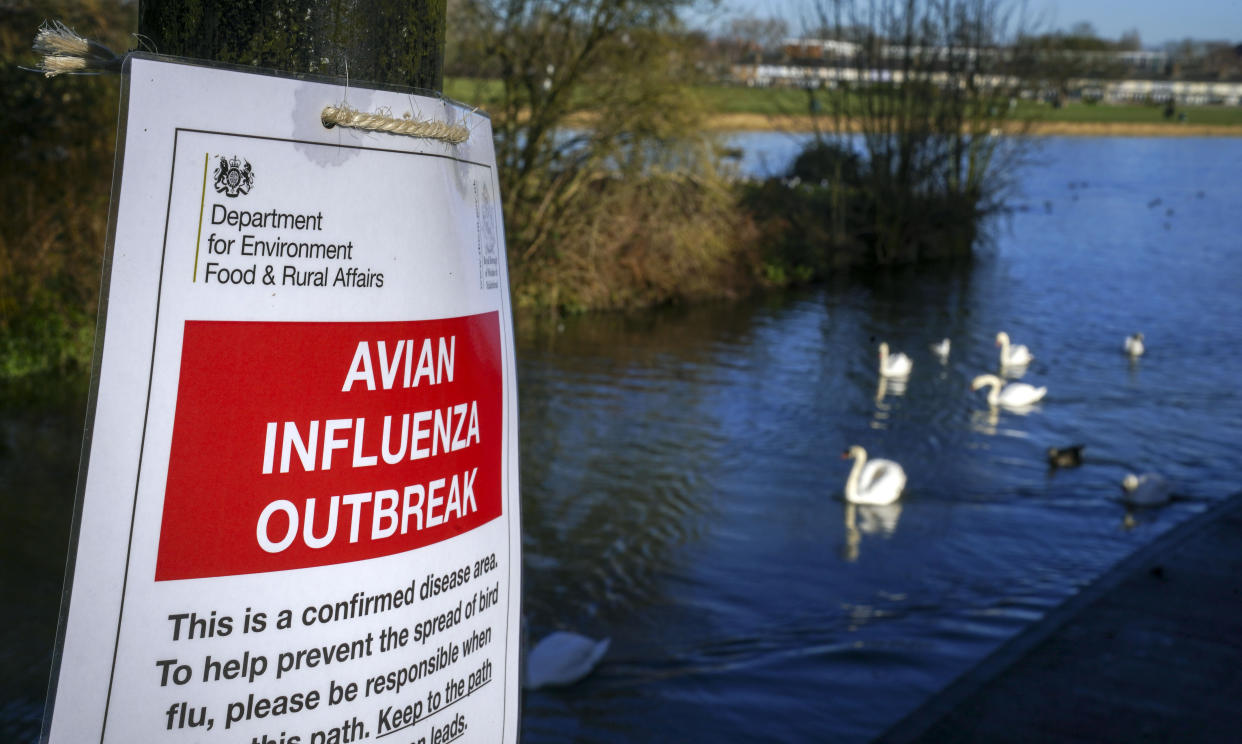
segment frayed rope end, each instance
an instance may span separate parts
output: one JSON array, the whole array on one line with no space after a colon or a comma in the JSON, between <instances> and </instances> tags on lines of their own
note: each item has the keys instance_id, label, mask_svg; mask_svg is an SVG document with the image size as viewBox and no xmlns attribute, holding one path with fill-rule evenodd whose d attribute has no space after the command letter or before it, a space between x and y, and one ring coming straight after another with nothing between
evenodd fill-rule
<instances>
[{"instance_id":1,"label":"frayed rope end","mask_svg":"<svg viewBox=\"0 0 1242 744\"><path fill-rule=\"evenodd\" d=\"M63 23L58 21L44 23L35 36L34 49L38 53L50 56L56 55L85 56L90 54L90 43Z\"/></svg>"},{"instance_id":2,"label":"frayed rope end","mask_svg":"<svg viewBox=\"0 0 1242 744\"><path fill-rule=\"evenodd\" d=\"M85 59L78 57L54 55L44 57L39 68L47 78L63 74L73 74L85 72L87 68Z\"/></svg>"},{"instance_id":3,"label":"frayed rope end","mask_svg":"<svg viewBox=\"0 0 1242 744\"><path fill-rule=\"evenodd\" d=\"M62 74L80 74L92 72L113 71L119 69L120 58L105 46L82 37L60 21L44 22L36 35L33 47L36 52L44 56L39 68L47 78Z\"/></svg>"}]
</instances>

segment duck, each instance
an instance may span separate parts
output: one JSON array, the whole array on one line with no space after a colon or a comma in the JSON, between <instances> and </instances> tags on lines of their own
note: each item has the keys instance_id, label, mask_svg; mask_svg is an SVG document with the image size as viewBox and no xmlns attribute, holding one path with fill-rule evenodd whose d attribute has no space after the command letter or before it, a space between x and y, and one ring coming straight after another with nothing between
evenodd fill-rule
<instances>
[{"instance_id":1,"label":"duck","mask_svg":"<svg viewBox=\"0 0 1242 744\"><path fill-rule=\"evenodd\" d=\"M1147 473L1140 476L1129 472L1122 481L1123 499L1127 504L1134 506L1157 506L1169 503L1173 499L1170 485L1163 477L1155 473Z\"/></svg>"},{"instance_id":2,"label":"duck","mask_svg":"<svg viewBox=\"0 0 1242 744\"><path fill-rule=\"evenodd\" d=\"M973 392L985 386L991 388L987 397L989 405L994 406L999 405L1019 408L1031 405L1043 399L1048 391L1044 386L1036 387L1026 383L1014 382L1007 384L998 376L990 374L976 376L970 385Z\"/></svg>"},{"instance_id":3,"label":"duck","mask_svg":"<svg viewBox=\"0 0 1242 744\"><path fill-rule=\"evenodd\" d=\"M1145 350L1144 343L1144 336L1141 332L1127 336L1124 342L1124 350L1127 355L1133 359L1142 355Z\"/></svg>"},{"instance_id":4,"label":"duck","mask_svg":"<svg viewBox=\"0 0 1242 744\"><path fill-rule=\"evenodd\" d=\"M890 355L888 344L882 342L879 346L879 365L880 375L884 377L905 377L909 375L912 369L912 360L906 355L900 352Z\"/></svg>"},{"instance_id":5,"label":"duck","mask_svg":"<svg viewBox=\"0 0 1242 744\"><path fill-rule=\"evenodd\" d=\"M1002 367L1018 367L1028 365L1034 358L1028 348L1024 345L1015 345L1011 346L1009 336L1003 331L996 334L996 344L1000 349L1000 363Z\"/></svg>"},{"instance_id":6,"label":"duck","mask_svg":"<svg viewBox=\"0 0 1242 744\"><path fill-rule=\"evenodd\" d=\"M571 685L590 674L609 648L611 638L596 640L576 633L565 631L556 631L543 638L530 652L527 658L525 688L530 689Z\"/></svg>"},{"instance_id":7,"label":"duck","mask_svg":"<svg viewBox=\"0 0 1242 744\"><path fill-rule=\"evenodd\" d=\"M951 343L949 338L943 338L940 342L930 345L931 350L942 362L947 360L950 354Z\"/></svg>"},{"instance_id":8,"label":"duck","mask_svg":"<svg viewBox=\"0 0 1242 744\"><path fill-rule=\"evenodd\" d=\"M883 505L891 504L899 498L905 487L907 478L902 466L895 461L877 458L869 461L865 448L854 445L842 453L842 459L854 459L854 464L846 483L844 493L846 501L854 504Z\"/></svg>"},{"instance_id":9,"label":"duck","mask_svg":"<svg viewBox=\"0 0 1242 744\"><path fill-rule=\"evenodd\" d=\"M1076 467L1082 464L1082 452L1085 446L1081 444L1077 444L1064 447L1049 447L1047 451L1047 457L1050 467L1054 468L1063 467Z\"/></svg>"}]
</instances>

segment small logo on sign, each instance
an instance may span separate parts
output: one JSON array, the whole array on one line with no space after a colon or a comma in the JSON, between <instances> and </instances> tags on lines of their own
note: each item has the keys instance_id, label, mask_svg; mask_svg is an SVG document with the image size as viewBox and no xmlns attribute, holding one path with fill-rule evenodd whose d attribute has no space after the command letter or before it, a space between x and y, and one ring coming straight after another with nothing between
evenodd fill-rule
<instances>
[{"instance_id":1,"label":"small logo on sign","mask_svg":"<svg viewBox=\"0 0 1242 744\"><path fill-rule=\"evenodd\" d=\"M254 178L252 167L248 161L240 160L235 156L230 159L220 155L218 164L214 174L214 183L217 191L225 194L229 197L236 197L242 194L247 194L253 186Z\"/></svg>"}]
</instances>

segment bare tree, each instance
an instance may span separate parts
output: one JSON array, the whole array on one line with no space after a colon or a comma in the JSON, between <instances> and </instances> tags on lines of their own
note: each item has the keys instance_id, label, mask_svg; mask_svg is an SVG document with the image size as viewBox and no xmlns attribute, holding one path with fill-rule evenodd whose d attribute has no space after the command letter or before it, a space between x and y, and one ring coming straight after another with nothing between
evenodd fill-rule
<instances>
[{"instance_id":1,"label":"bare tree","mask_svg":"<svg viewBox=\"0 0 1242 744\"><path fill-rule=\"evenodd\" d=\"M770 54L779 50L789 33L788 24L785 20L777 18L761 18L751 15L734 18L729 22L727 38L735 48L737 61L761 62Z\"/></svg>"},{"instance_id":2,"label":"bare tree","mask_svg":"<svg viewBox=\"0 0 1242 744\"><path fill-rule=\"evenodd\" d=\"M827 0L815 8L819 27L854 50L819 75L823 85L808 86L812 112L819 110L824 121L818 146L852 153L860 143L862 159L857 187L867 207L852 218L854 236L872 247L876 263L905 262L931 256L969 252L982 220L1002 209L1014 171L1026 150L1026 123L1016 117L1016 106L1030 58L1014 48L1021 22L1001 0Z\"/></svg>"},{"instance_id":3,"label":"bare tree","mask_svg":"<svg viewBox=\"0 0 1242 744\"><path fill-rule=\"evenodd\" d=\"M672 151L670 143L687 141L686 134L701 130L699 112L687 90L696 75L688 53L680 44L678 13L694 0L462 0L452 17L459 26L451 32L466 40L462 46L494 69L501 88L494 118L501 183L510 235L522 255L529 256L544 248L561 216L593 181L657 167Z\"/></svg>"},{"instance_id":4,"label":"bare tree","mask_svg":"<svg viewBox=\"0 0 1242 744\"><path fill-rule=\"evenodd\" d=\"M571 311L592 308L620 308L722 294L753 281L752 272L741 270L743 243L734 239L742 230L734 195L718 170L718 149L704 122L706 111L693 87L706 67L697 37L683 30L678 14L702 0L460 0L460 7L452 11L454 45L495 71L493 116L512 279L517 305Z\"/></svg>"}]
</instances>

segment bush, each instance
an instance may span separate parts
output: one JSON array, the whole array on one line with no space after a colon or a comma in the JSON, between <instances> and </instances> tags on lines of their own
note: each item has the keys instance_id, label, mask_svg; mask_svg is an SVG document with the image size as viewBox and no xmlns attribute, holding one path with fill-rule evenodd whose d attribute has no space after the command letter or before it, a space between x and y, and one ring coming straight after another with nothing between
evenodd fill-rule
<instances>
[{"instance_id":1,"label":"bush","mask_svg":"<svg viewBox=\"0 0 1242 744\"><path fill-rule=\"evenodd\" d=\"M135 22L133 5L113 0L83 0L79 2L16 2L0 10L0 102L0 160L8 164L0 173L0 192L4 193L5 209L0 211L0 377L7 378L86 368L90 360L104 246L114 149L118 83L116 75L49 79L24 69L37 62L30 48L36 31L45 18L59 18L93 37L123 48Z\"/></svg>"},{"instance_id":2,"label":"bush","mask_svg":"<svg viewBox=\"0 0 1242 744\"><path fill-rule=\"evenodd\" d=\"M553 309L569 313L590 310L617 310L740 295L759 285L753 225L735 208L735 193L718 180L679 174L651 174L638 178L621 178L614 174L598 174L583 191L583 202L559 221L543 250L510 257L515 305L523 309Z\"/></svg>"},{"instance_id":3,"label":"bush","mask_svg":"<svg viewBox=\"0 0 1242 744\"><path fill-rule=\"evenodd\" d=\"M1013 118L1027 59L1001 53L1012 38L1019 38L1002 0L948 0L940 2L873 0L823 0L817 9L825 37L853 43L851 55L834 61L839 77L859 82L830 88L807 86L808 110L816 113L816 138L800 155L786 177L751 190L747 197L775 251L769 262L811 267L819 277L833 267L852 265L889 265L969 255L986 219L1003 211L1013 172L1025 158L1027 121Z\"/></svg>"}]
</instances>

